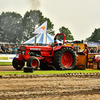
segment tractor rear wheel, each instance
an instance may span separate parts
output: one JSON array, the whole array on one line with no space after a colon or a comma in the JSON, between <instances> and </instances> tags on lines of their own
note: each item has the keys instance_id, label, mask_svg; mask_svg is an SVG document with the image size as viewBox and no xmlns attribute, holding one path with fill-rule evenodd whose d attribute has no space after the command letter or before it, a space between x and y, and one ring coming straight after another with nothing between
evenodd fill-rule
<instances>
[{"instance_id":1,"label":"tractor rear wheel","mask_svg":"<svg viewBox=\"0 0 100 100\"><path fill-rule=\"evenodd\" d=\"M54 55L53 59L54 65L55 66L57 70L71 69L74 69L75 68L76 60L76 56L72 48L66 47L65 47L60 50L55 52Z\"/></svg>"},{"instance_id":2,"label":"tractor rear wheel","mask_svg":"<svg viewBox=\"0 0 100 100\"><path fill-rule=\"evenodd\" d=\"M13 67L17 70L20 70L24 67L25 63L20 61L16 59L16 58L15 56L12 62Z\"/></svg>"},{"instance_id":3,"label":"tractor rear wheel","mask_svg":"<svg viewBox=\"0 0 100 100\"><path fill-rule=\"evenodd\" d=\"M27 61L27 67L33 67L34 70L37 70L39 68L40 64L40 62L38 58L33 56L34 57L30 57Z\"/></svg>"}]
</instances>

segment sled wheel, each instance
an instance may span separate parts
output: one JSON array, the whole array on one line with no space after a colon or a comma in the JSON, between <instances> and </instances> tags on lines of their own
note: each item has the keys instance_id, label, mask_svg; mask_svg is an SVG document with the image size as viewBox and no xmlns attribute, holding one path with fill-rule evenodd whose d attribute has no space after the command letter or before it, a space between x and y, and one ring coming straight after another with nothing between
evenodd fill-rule
<instances>
[{"instance_id":1,"label":"sled wheel","mask_svg":"<svg viewBox=\"0 0 100 100\"><path fill-rule=\"evenodd\" d=\"M37 70L39 68L40 64L40 62L38 58L36 57L30 57L27 61L27 67L33 67L33 69Z\"/></svg>"},{"instance_id":2,"label":"sled wheel","mask_svg":"<svg viewBox=\"0 0 100 100\"><path fill-rule=\"evenodd\" d=\"M24 67L25 63L18 60L14 57L13 61L12 62L13 67L17 70L20 70Z\"/></svg>"},{"instance_id":3,"label":"sled wheel","mask_svg":"<svg viewBox=\"0 0 100 100\"><path fill-rule=\"evenodd\" d=\"M97 69L100 70L100 59L97 64Z\"/></svg>"},{"instance_id":4,"label":"sled wheel","mask_svg":"<svg viewBox=\"0 0 100 100\"><path fill-rule=\"evenodd\" d=\"M74 69L75 68L76 60L76 56L73 50L73 49L66 47L64 48L63 48L60 50L55 52L54 54L53 63L54 61L54 66L55 66L57 70L64 69Z\"/></svg>"}]
</instances>

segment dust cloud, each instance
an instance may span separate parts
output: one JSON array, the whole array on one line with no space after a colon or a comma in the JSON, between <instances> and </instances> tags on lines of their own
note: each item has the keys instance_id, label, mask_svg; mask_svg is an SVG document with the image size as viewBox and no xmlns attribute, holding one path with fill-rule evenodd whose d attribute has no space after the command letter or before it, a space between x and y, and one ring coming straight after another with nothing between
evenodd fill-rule
<instances>
[{"instance_id":1,"label":"dust cloud","mask_svg":"<svg viewBox=\"0 0 100 100\"><path fill-rule=\"evenodd\" d=\"M26 0L29 5L30 5L30 9L33 10L38 10L40 6L40 4L39 0Z\"/></svg>"}]
</instances>

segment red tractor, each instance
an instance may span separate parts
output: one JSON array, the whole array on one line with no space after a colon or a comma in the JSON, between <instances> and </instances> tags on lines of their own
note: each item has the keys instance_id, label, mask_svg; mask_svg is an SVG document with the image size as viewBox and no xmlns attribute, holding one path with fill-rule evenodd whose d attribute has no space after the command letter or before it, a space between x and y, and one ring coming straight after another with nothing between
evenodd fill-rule
<instances>
[{"instance_id":1,"label":"red tractor","mask_svg":"<svg viewBox=\"0 0 100 100\"><path fill-rule=\"evenodd\" d=\"M14 58L12 63L14 68L17 70L21 70L24 66L25 62L27 62L27 67L34 67L32 68L37 69L39 68L43 70L55 67L55 69L60 70L69 69L73 69L75 68L76 60L76 56L74 52L74 48L71 46L66 46L64 45L65 41L65 37L66 37L64 33L57 33L55 37L55 39L58 35L62 35L64 36L63 43L62 45L58 45L54 47L51 46L53 45L39 46L21 46L20 49L20 54L16 55L16 57Z\"/></svg>"}]
</instances>

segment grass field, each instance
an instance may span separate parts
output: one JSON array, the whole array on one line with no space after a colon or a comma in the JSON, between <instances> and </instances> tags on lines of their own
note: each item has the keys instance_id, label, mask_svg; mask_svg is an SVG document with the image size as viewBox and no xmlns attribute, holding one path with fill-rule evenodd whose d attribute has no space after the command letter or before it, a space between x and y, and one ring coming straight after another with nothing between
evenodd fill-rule
<instances>
[{"instance_id":1,"label":"grass field","mask_svg":"<svg viewBox=\"0 0 100 100\"><path fill-rule=\"evenodd\" d=\"M8 65L6 66L12 65L12 62L0 62L0 66L5 65L5 66Z\"/></svg>"},{"instance_id":2,"label":"grass field","mask_svg":"<svg viewBox=\"0 0 100 100\"><path fill-rule=\"evenodd\" d=\"M100 70L62 70L60 71L56 70L53 70L49 71L33 71L33 73L24 73L24 71L16 71L18 72L12 71L4 72L0 72L0 75L10 75L8 74L12 75L16 74L17 75L22 75L27 74L28 75L29 74L34 75L38 75L51 74L60 74L73 73L100 73Z\"/></svg>"},{"instance_id":3,"label":"grass field","mask_svg":"<svg viewBox=\"0 0 100 100\"><path fill-rule=\"evenodd\" d=\"M11 66L12 64L12 62L0 62L0 66ZM26 61L25 64L26 66Z\"/></svg>"}]
</instances>

